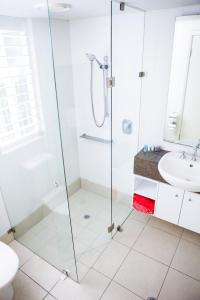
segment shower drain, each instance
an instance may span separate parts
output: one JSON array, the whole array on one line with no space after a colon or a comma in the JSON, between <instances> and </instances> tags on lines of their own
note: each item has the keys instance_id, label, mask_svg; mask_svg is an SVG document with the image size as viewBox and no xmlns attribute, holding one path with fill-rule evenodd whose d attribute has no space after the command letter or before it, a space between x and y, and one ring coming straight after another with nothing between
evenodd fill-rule
<instances>
[{"instance_id":1,"label":"shower drain","mask_svg":"<svg viewBox=\"0 0 200 300\"><path fill-rule=\"evenodd\" d=\"M85 214L87 215L84 215L84 219L87 219L85 220L90 219L90 215L89 214Z\"/></svg>"}]
</instances>

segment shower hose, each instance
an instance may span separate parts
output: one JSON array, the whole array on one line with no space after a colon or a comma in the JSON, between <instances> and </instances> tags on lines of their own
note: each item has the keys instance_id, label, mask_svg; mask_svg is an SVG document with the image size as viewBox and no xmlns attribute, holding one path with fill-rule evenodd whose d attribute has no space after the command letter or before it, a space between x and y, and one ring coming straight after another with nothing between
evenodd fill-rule
<instances>
[{"instance_id":1,"label":"shower hose","mask_svg":"<svg viewBox=\"0 0 200 300\"><path fill-rule=\"evenodd\" d=\"M92 113L95 124L98 128L104 127L102 126L104 125L107 115L108 117L107 106L107 92L106 83L107 69L104 67L106 66L102 66L103 82L104 100L104 113L103 120L100 122L98 122L96 117L94 105L94 95L93 88L94 78L93 80L94 74L94 61L91 61L91 70L90 87L90 93L91 99Z\"/></svg>"}]
</instances>

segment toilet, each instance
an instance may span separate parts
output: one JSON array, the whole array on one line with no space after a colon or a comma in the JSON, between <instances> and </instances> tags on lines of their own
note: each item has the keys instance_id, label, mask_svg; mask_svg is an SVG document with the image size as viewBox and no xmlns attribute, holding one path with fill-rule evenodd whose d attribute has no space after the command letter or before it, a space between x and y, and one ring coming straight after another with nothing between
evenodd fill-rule
<instances>
[{"instance_id":1,"label":"toilet","mask_svg":"<svg viewBox=\"0 0 200 300\"><path fill-rule=\"evenodd\" d=\"M19 265L19 260L17 254L7 245L0 241L0 300L12 300L14 296L14 290L12 284L14 278L15 278Z\"/></svg>"}]
</instances>

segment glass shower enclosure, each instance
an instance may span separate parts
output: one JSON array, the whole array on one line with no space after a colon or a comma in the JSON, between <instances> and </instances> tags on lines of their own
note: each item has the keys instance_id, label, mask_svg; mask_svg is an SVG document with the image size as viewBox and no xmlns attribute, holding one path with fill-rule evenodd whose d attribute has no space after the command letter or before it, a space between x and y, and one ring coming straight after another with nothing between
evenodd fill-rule
<instances>
[{"instance_id":1,"label":"glass shower enclosure","mask_svg":"<svg viewBox=\"0 0 200 300\"><path fill-rule=\"evenodd\" d=\"M0 17L0 181L0 187L15 238L19 242L29 249L40 258L77 280L81 280L91 267L98 269L97 260L131 212L131 205L133 189L132 171L133 157L138 148L139 116L141 81L138 75L142 68L142 56L145 13L118 1L104 1L84 0L58 4L51 0L38 2L27 1L25 8L16 10L8 1ZM23 0L16 0L19 8ZM117 79L114 88L114 75Z\"/></svg>"},{"instance_id":2,"label":"glass shower enclosure","mask_svg":"<svg viewBox=\"0 0 200 300\"><path fill-rule=\"evenodd\" d=\"M17 7L10 2L6 3L0 17L0 142L1 146L0 153L0 185L2 194L8 214L15 239L28 248L35 254L60 270L71 270L71 276L77 280L77 275L69 208L67 198L67 192L62 143L60 136L60 122L57 104L57 100L49 21L49 12L46 0L37 4L30 1L25 2L17 1Z\"/></svg>"},{"instance_id":3,"label":"glass shower enclosure","mask_svg":"<svg viewBox=\"0 0 200 300\"><path fill-rule=\"evenodd\" d=\"M64 18L55 19L55 14L52 10L53 1L49 0L49 5L51 34L58 102L61 124L61 133L63 144L68 192L68 198L71 216L76 258L79 276L80 280L88 270L95 262L111 238L112 224L111 149L112 140L111 135L111 90L108 86L108 80L111 75L111 1L82 1L72 3L72 7L66 13Z\"/></svg>"}]
</instances>

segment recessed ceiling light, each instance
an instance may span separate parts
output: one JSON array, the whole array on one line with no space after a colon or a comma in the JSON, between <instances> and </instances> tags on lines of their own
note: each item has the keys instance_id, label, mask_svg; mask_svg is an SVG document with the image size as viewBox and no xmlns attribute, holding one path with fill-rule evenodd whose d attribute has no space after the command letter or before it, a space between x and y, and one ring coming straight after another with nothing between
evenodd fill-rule
<instances>
[{"instance_id":1,"label":"recessed ceiling light","mask_svg":"<svg viewBox=\"0 0 200 300\"><path fill-rule=\"evenodd\" d=\"M66 3L54 3L50 4L50 7L52 11L57 12L64 12L69 11L72 7L70 4Z\"/></svg>"},{"instance_id":2,"label":"recessed ceiling light","mask_svg":"<svg viewBox=\"0 0 200 300\"><path fill-rule=\"evenodd\" d=\"M49 6L49 10L50 8L51 12L60 13L68 11L72 8L72 5L71 5L67 3L50 3ZM47 9L47 4L45 3L39 3L35 5L35 9L42 10Z\"/></svg>"}]
</instances>

